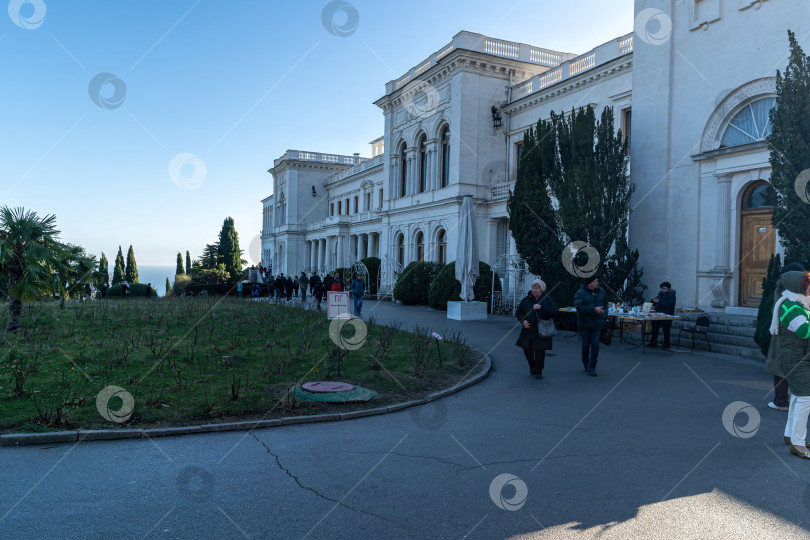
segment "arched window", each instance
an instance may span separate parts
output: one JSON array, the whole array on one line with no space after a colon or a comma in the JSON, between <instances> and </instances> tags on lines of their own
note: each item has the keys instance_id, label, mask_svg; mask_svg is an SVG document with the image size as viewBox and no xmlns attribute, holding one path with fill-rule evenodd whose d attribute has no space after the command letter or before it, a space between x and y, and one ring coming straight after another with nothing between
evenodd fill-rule
<instances>
[{"instance_id":1,"label":"arched window","mask_svg":"<svg viewBox=\"0 0 810 540\"><path fill-rule=\"evenodd\" d=\"M438 251L437 255L438 263L446 264L447 243L446 236L446 230L442 229L438 231L437 239Z\"/></svg>"},{"instance_id":2,"label":"arched window","mask_svg":"<svg viewBox=\"0 0 810 540\"><path fill-rule=\"evenodd\" d=\"M424 243L424 235L421 231L417 233L416 240L416 261L420 262L424 261L424 252L425 248Z\"/></svg>"},{"instance_id":3,"label":"arched window","mask_svg":"<svg viewBox=\"0 0 810 540\"><path fill-rule=\"evenodd\" d=\"M406 146L403 142L400 152L400 164L399 191L399 196L404 197L407 192L407 167Z\"/></svg>"},{"instance_id":4,"label":"arched window","mask_svg":"<svg viewBox=\"0 0 810 540\"><path fill-rule=\"evenodd\" d=\"M449 174L450 152L450 133L449 126L445 125L442 129L440 138L441 142L441 188L449 186Z\"/></svg>"},{"instance_id":5,"label":"arched window","mask_svg":"<svg viewBox=\"0 0 810 540\"><path fill-rule=\"evenodd\" d=\"M397 235L396 243L397 249L397 262L401 265L405 266L405 250L404 235L401 233Z\"/></svg>"},{"instance_id":6,"label":"arched window","mask_svg":"<svg viewBox=\"0 0 810 540\"><path fill-rule=\"evenodd\" d=\"M772 128L769 118L769 112L776 104L776 97L767 97L752 102L743 107L734 117L727 127L721 142L721 147L731 147L765 140L771 132Z\"/></svg>"},{"instance_id":7,"label":"arched window","mask_svg":"<svg viewBox=\"0 0 810 540\"><path fill-rule=\"evenodd\" d=\"M757 183L748 188L743 197L743 209L747 210L750 209L771 207L770 196L771 186L767 183Z\"/></svg>"},{"instance_id":8,"label":"arched window","mask_svg":"<svg viewBox=\"0 0 810 540\"><path fill-rule=\"evenodd\" d=\"M426 191L427 187L427 161L426 140L426 136L423 134L419 142L419 193Z\"/></svg>"}]
</instances>

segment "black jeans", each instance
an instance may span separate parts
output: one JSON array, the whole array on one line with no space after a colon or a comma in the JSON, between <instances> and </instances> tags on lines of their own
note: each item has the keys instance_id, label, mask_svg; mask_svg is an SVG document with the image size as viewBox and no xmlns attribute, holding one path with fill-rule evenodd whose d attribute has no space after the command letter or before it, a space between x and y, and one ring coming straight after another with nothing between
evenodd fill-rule
<instances>
[{"instance_id":1,"label":"black jeans","mask_svg":"<svg viewBox=\"0 0 810 540\"><path fill-rule=\"evenodd\" d=\"M539 350L533 349L531 346L523 349L526 358L530 368L530 372L532 375L543 372L546 350Z\"/></svg>"},{"instance_id":2,"label":"black jeans","mask_svg":"<svg viewBox=\"0 0 810 540\"><path fill-rule=\"evenodd\" d=\"M774 374L774 404L779 407L789 407L789 397L788 393L789 387L787 380Z\"/></svg>"},{"instance_id":3,"label":"black jeans","mask_svg":"<svg viewBox=\"0 0 810 540\"><path fill-rule=\"evenodd\" d=\"M651 321L652 331L651 339L650 344L656 344L658 337L659 329L663 329L663 348L670 348L670 337L671 331L672 321Z\"/></svg>"},{"instance_id":4,"label":"black jeans","mask_svg":"<svg viewBox=\"0 0 810 540\"><path fill-rule=\"evenodd\" d=\"M581 339L581 347L583 367L587 370L591 370L596 368L599 351L599 338L601 333L601 329L583 329L579 331Z\"/></svg>"}]
</instances>

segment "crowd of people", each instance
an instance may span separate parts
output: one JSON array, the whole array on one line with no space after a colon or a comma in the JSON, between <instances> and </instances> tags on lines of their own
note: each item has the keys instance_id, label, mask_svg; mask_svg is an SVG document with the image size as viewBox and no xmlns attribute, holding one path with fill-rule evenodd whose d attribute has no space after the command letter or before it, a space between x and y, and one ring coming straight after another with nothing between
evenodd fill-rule
<instances>
[{"instance_id":1,"label":"crowd of people","mask_svg":"<svg viewBox=\"0 0 810 540\"><path fill-rule=\"evenodd\" d=\"M315 271L309 275L303 271L297 276L285 276L283 272L276 276L262 272L268 291L267 296L278 301L292 301L293 297L307 303L307 296L311 297L317 308L321 309L323 300L327 298L327 291L346 291L351 294L353 301L353 314L361 316L363 301L366 291L364 276L359 273L353 274L349 284L345 284L343 279L337 271L322 278ZM261 287L258 283L251 286L251 295L255 298L261 297ZM243 296L242 282L237 285L237 294Z\"/></svg>"}]
</instances>

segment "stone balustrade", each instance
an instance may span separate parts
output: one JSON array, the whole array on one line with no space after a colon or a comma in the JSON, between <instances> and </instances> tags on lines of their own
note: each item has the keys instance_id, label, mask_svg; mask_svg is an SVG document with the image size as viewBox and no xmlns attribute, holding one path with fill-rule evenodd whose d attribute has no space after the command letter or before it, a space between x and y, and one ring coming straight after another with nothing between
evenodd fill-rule
<instances>
[{"instance_id":1,"label":"stone balustrade","mask_svg":"<svg viewBox=\"0 0 810 540\"><path fill-rule=\"evenodd\" d=\"M629 34L606 43L584 54L566 61L554 69L533 77L512 87L512 101L517 100L547 87L611 61L633 51L633 34Z\"/></svg>"}]
</instances>

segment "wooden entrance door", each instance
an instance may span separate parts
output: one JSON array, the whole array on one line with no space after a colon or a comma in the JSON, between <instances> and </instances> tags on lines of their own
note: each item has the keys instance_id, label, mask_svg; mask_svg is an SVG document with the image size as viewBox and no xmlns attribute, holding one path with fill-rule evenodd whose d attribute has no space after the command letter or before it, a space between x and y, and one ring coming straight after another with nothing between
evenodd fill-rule
<instances>
[{"instance_id":1,"label":"wooden entrance door","mask_svg":"<svg viewBox=\"0 0 810 540\"><path fill-rule=\"evenodd\" d=\"M740 274L739 287L739 305L746 307L758 307L762 296L762 281L766 277L769 260L775 249L775 234L772 222L772 208L759 208L754 210L744 210L741 214Z\"/></svg>"}]
</instances>

